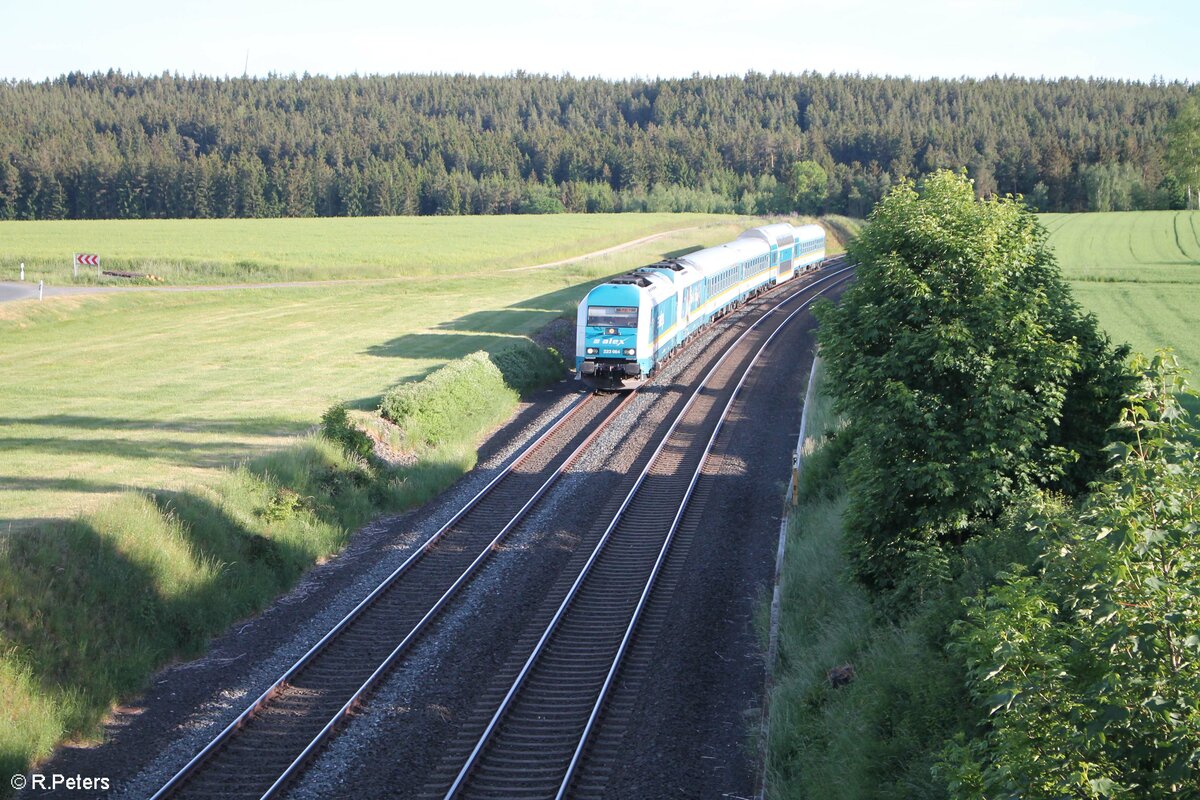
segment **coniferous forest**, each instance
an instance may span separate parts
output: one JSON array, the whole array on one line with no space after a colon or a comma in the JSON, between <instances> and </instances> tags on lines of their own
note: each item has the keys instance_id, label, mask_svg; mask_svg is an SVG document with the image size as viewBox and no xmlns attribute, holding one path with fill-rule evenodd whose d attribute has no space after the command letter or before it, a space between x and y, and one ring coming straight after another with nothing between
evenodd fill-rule
<instances>
[{"instance_id":1,"label":"coniferous forest","mask_svg":"<svg viewBox=\"0 0 1200 800\"><path fill-rule=\"evenodd\" d=\"M140 77L111 71L104 74L73 73L50 81L0 82L0 219L249 217L659 210L759 213L797 211L864 216L895 182L943 168L966 169L979 194L1023 193L1032 206L1047 211L1182 207L1185 195L1164 166L1166 126L1191 91L1186 83L1005 78L934 80L814 74L614 81L520 74L498 77L428 75L235 78Z\"/></svg>"}]
</instances>

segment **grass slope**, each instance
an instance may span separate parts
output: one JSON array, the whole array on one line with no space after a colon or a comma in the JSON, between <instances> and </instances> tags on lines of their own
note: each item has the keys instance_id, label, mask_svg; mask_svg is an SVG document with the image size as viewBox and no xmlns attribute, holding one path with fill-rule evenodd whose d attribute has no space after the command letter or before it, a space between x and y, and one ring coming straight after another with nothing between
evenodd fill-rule
<instances>
[{"instance_id":1,"label":"grass slope","mask_svg":"<svg viewBox=\"0 0 1200 800\"><path fill-rule=\"evenodd\" d=\"M169 283L184 284L460 275L549 262L602 249L660 232L732 221L728 216L697 214L568 214L543 216L403 217L280 219L44 221L0 221L0 280L17 280L20 261L26 264L26 280L71 283L71 254L85 251L101 255L103 267L151 273L164 277ZM83 273L84 282L94 282L90 273Z\"/></svg>"}]
</instances>

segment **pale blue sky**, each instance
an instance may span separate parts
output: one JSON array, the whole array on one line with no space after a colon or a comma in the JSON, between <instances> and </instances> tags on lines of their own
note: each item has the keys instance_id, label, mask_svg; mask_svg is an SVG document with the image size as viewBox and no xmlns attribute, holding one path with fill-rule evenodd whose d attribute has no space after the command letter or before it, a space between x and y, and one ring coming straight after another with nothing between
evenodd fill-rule
<instances>
[{"instance_id":1,"label":"pale blue sky","mask_svg":"<svg viewBox=\"0 0 1200 800\"><path fill-rule=\"evenodd\" d=\"M248 59L250 74L444 72L503 74L522 69L531 72L617 78L807 70L940 77L1012 74L1031 76L1100 76L1148 81L1153 77L1200 82L1200 15L1196 0L1125 2L1070 0L826 0L820 3L795 0L695 0L670 3L659 0L612 0L585 2L544 0L344 2L224 0L103 2L0 0L0 78L40 79L74 70L92 71L118 68L127 72L240 75Z\"/></svg>"}]
</instances>

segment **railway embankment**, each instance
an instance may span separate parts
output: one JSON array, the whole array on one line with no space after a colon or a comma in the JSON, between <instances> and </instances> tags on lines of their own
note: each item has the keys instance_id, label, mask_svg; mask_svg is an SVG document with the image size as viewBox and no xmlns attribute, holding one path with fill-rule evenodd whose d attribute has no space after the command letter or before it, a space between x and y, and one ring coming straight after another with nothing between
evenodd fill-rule
<instances>
[{"instance_id":1,"label":"railway embankment","mask_svg":"<svg viewBox=\"0 0 1200 800\"><path fill-rule=\"evenodd\" d=\"M827 399L819 402L810 454L804 461L783 574L779 665L771 711L768 796L775 798L1195 797L1200 780L1200 636L1200 575L1194 543L1200 511L1200 455L1196 427L1181 404L1187 385L1172 355L1127 358L1075 304L1033 215L1014 200L979 201L967 179L943 172L928 179L921 192L902 185L878 206L852 254L860 264L855 284L839 305L818 313L826 371L820 386L846 421L829 422Z\"/></svg>"},{"instance_id":2,"label":"railway embankment","mask_svg":"<svg viewBox=\"0 0 1200 800\"><path fill-rule=\"evenodd\" d=\"M352 534L376 516L422 505L476 466L480 442L518 410L522 397L564 377L561 357L524 339L505 351L469 355L387 395L388 425L370 428L389 431L402 458L392 462L375 457L371 440L340 405L326 414L322 425L289 448L228 468L207 484L176 491L130 492L68 523L47 525L0 540L0 602L5 622L5 649L0 654L0 693L5 699L6 724L0 727L0 771L21 774L64 740L93 737L118 704L145 687L150 674L175 659L195 657L229 624L254 614L292 587L309 569L341 552Z\"/></svg>"}]
</instances>

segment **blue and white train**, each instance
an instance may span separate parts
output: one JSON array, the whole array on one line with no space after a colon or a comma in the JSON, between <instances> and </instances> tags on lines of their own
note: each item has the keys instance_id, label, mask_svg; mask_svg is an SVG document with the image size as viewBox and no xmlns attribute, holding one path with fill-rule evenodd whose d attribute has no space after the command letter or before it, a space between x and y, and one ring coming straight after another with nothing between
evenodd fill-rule
<instances>
[{"instance_id":1,"label":"blue and white train","mask_svg":"<svg viewBox=\"0 0 1200 800\"><path fill-rule=\"evenodd\" d=\"M592 289L578 307L575 372L590 386L600 389L633 389L652 376L658 365L695 332L758 293L820 265L825 256L825 232L818 224L794 227L786 222L749 229L734 241L649 265L612 279Z\"/></svg>"}]
</instances>

